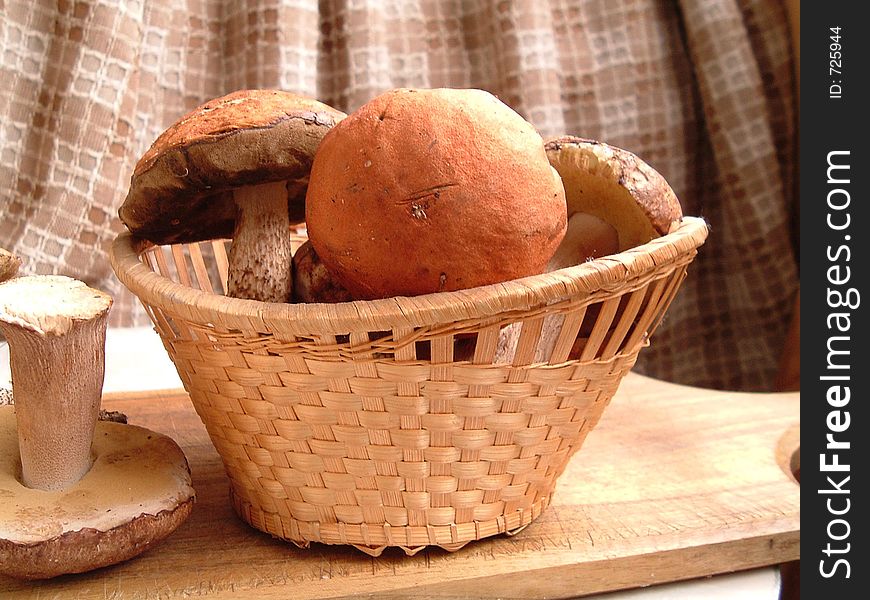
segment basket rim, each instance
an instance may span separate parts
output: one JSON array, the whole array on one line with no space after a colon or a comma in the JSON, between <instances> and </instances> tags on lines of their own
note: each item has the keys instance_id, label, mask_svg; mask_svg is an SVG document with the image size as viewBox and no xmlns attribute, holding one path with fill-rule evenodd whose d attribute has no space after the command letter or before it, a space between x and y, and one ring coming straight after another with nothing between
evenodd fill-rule
<instances>
[{"instance_id":1,"label":"basket rim","mask_svg":"<svg viewBox=\"0 0 870 600\"><path fill-rule=\"evenodd\" d=\"M220 324L229 328L307 335L413 328L463 320L491 318L505 313L528 310L571 297L583 299L598 291L620 288L626 281L642 276L651 270L690 261L708 236L707 221L698 217L685 216L673 224L669 233L637 247L551 272L469 289L405 297L355 301L332 304L272 303L217 295L178 283L152 271L141 262L140 255L154 244L125 230L116 236L109 253L111 265L118 279L144 303L192 321Z\"/></svg>"}]
</instances>

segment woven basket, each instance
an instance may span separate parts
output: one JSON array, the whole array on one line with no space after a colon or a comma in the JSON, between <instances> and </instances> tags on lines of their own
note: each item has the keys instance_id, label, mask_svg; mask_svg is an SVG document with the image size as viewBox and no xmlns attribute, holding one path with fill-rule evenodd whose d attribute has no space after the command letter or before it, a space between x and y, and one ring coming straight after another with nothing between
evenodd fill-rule
<instances>
[{"instance_id":1,"label":"woven basket","mask_svg":"<svg viewBox=\"0 0 870 600\"><path fill-rule=\"evenodd\" d=\"M454 551L470 541L524 528L548 506L558 477L596 422L674 297L708 229L702 219L687 217L665 236L625 252L550 273L479 288L414 297L334 304L273 304L224 297L227 265L225 240L157 248L124 232L114 242L110 258L118 278L143 302L225 466L231 485L231 503L240 517L255 528L305 547L311 542L353 545L375 556L388 546L398 546L411 554L430 544Z\"/></svg>"}]
</instances>

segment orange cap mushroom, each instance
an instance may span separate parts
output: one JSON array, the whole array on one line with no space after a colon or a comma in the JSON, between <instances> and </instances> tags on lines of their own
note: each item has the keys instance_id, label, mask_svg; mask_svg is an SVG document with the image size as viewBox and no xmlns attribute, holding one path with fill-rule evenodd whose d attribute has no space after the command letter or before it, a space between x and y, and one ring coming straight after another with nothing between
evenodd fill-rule
<instances>
[{"instance_id":1,"label":"orange cap mushroom","mask_svg":"<svg viewBox=\"0 0 870 600\"><path fill-rule=\"evenodd\" d=\"M311 241L321 260L355 298L368 299L458 290L542 273L566 232L565 194L547 159L542 138L524 118L487 91L468 89L400 89L388 91L363 105L326 134L314 160L306 203L306 223Z\"/></svg>"}]
</instances>

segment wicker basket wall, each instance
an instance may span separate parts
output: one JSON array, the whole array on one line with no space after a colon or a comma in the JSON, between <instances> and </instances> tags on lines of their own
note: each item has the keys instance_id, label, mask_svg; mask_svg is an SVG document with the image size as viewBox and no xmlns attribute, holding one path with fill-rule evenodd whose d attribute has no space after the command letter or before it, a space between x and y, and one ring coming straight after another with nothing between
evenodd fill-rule
<instances>
[{"instance_id":1,"label":"wicker basket wall","mask_svg":"<svg viewBox=\"0 0 870 600\"><path fill-rule=\"evenodd\" d=\"M330 305L271 304L223 297L227 266L225 240L158 248L124 233L115 240L110 258L118 278L142 300L226 468L235 512L251 526L302 546L312 542L349 544L375 555L391 545L410 553L433 544L453 551L470 541L525 527L547 507L559 475L585 439L666 311L708 230L701 219L687 217L665 236L635 249L555 272L480 288L415 297Z\"/></svg>"}]
</instances>

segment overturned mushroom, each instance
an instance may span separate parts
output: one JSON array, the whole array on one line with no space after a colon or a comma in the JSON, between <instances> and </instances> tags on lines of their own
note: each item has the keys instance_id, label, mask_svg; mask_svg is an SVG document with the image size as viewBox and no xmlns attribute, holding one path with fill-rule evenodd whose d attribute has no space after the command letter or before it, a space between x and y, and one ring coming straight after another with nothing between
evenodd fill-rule
<instances>
[{"instance_id":1,"label":"overturned mushroom","mask_svg":"<svg viewBox=\"0 0 870 600\"><path fill-rule=\"evenodd\" d=\"M78 481L91 465L91 441L99 412L104 370L104 344L107 314L112 302L111 297L80 282L59 276L16 278L0 286L0 325L9 343L13 390L15 398L23 483L28 487L46 490L60 489Z\"/></svg>"},{"instance_id":2,"label":"overturned mushroom","mask_svg":"<svg viewBox=\"0 0 870 600\"><path fill-rule=\"evenodd\" d=\"M9 343L14 405L0 407L0 552L0 573L30 579L83 571L132 558L173 531L190 513L194 496L186 459L178 446L167 437L139 427L98 420L104 372L106 319L112 300L110 296L63 275L19 277L0 284L0 326Z\"/></svg>"},{"instance_id":3,"label":"overturned mushroom","mask_svg":"<svg viewBox=\"0 0 870 600\"><path fill-rule=\"evenodd\" d=\"M118 214L133 234L157 244L183 243L232 236L233 240L229 255L228 296L272 302L290 302L292 287L290 225L304 220L304 204L311 164L322 136L346 115L315 100L279 90L243 90L209 101L186 115L159 136L135 167L128 195Z\"/></svg>"}]
</instances>

